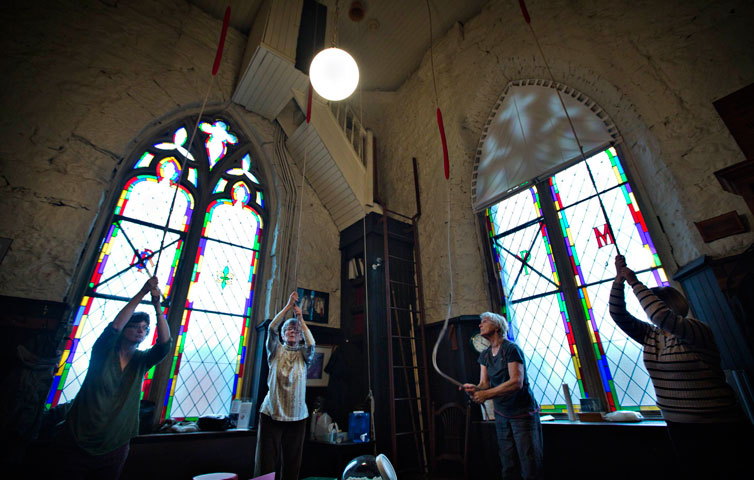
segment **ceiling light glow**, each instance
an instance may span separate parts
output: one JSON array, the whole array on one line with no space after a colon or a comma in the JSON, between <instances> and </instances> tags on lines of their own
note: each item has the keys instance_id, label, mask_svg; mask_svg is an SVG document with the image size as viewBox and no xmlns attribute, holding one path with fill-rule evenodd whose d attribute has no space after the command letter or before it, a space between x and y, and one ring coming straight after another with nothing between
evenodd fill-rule
<instances>
[{"instance_id":1,"label":"ceiling light glow","mask_svg":"<svg viewBox=\"0 0 754 480\"><path fill-rule=\"evenodd\" d=\"M318 53L312 61L309 72L312 85L314 89L319 95L328 100L335 101L342 100L348 97L354 92L359 80L359 71L356 63L352 56L343 50L336 48L328 48Z\"/></svg>"}]
</instances>

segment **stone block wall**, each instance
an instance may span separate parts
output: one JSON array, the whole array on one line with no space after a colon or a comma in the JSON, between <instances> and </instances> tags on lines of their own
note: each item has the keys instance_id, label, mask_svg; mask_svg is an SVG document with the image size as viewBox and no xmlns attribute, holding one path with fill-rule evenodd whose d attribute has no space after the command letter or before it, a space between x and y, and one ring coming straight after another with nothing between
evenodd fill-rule
<instances>
[{"instance_id":1,"label":"stone block wall","mask_svg":"<svg viewBox=\"0 0 754 480\"><path fill-rule=\"evenodd\" d=\"M754 241L752 232L704 244L693 223L734 209L754 220L741 198L723 191L712 172L745 159L714 109L711 102L754 82L754 38L751 34L754 4L744 1L631 1L586 2L531 0L526 5L555 80L581 91L601 106L613 120L625 141L628 167L632 170L663 261L670 273L701 255L723 256L738 253ZM451 315L477 313L489 308L482 243L471 206L471 179L474 157L484 123L508 81L525 78L551 78L527 24L523 21L517 2L491 1L478 16L445 32L435 33L434 61L439 103L443 112L451 163L451 180L446 183L442 171L442 151L436 124L432 74L428 51L417 71L394 93L365 96L365 109L378 141L377 163L380 194L391 209L411 214L415 210L411 158L418 158L423 216L419 225L428 322L444 320L449 289L446 226L448 195L451 207L451 255L453 267L454 296Z\"/></svg>"},{"instance_id":2,"label":"stone block wall","mask_svg":"<svg viewBox=\"0 0 754 480\"><path fill-rule=\"evenodd\" d=\"M257 143L268 172L268 206L273 230L284 221L275 183L274 125L257 115L228 105L239 74L247 36L231 28L228 32L221 67L210 88L212 64L222 23L183 0L137 0L125 2L16 2L1 9L5 48L0 64L0 126L4 136L0 146L0 236L14 240L0 267L0 294L28 298L74 302L75 278L86 276L83 253L90 252L100 235L96 220L109 213L111 197L125 159L141 135L167 120L197 113L209 87L208 110L231 109L246 135ZM301 226L308 233L300 247L299 284L331 293L331 324L339 325L339 254L336 227L314 193L307 192L308 207ZM273 316L284 294L273 291L286 283L267 281L280 273L278 259L286 250L268 230L267 256L260 284L267 286L259 312L265 319Z\"/></svg>"}]
</instances>

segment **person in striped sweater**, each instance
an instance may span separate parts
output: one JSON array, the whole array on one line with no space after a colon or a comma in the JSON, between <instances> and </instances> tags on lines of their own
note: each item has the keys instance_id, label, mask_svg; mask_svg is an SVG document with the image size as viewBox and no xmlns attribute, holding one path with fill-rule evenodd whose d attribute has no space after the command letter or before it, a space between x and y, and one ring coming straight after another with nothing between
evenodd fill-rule
<instances>
[{"instance_id":1,"label":"person in striped sweater","mask_svg":"<svg viewBox=\"0 0 754 480\"><path fill-rule=\"evenodd\" d=\"M640 282L633 271L626 266L625 258L619 254L615 260L617 275L612 287L609 304L610 314L618 327L634 340L644 346L643 359L655 389L657 403L666 421L671 441L679 459L692 477L705 478L712 474L718 476L726 473L733 476L721 478L735 478L744 471L744 452L751 451L752 427L739 405L732 389L726 382L720 363L720 356L711 328L699 320L687 317L689 306L682 294L672 287L658 287L649 289ZM651 323L638 320L627 312L624 293L624 282L629 284Z\"/></svg>"}]
</instances>

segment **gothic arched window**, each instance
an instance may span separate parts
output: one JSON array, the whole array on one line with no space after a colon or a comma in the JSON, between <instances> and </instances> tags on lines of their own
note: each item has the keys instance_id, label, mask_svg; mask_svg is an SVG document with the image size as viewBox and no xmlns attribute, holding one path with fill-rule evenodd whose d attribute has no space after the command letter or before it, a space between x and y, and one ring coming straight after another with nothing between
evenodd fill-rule
<instances>
[{"instance_id":1,"label":"gothic arched window","mask_svg":"<svg viewBox=\"0 0 754 480\"><path fill-rule=\"evenodd\" d=\"M250 143L242 138L227 120L216 116L206 116L200 123L192 145L187 145L197 118L188 118L169 127L134 153L131 161L132 169L122 179L110 220L105 229L60 362L47 401L47 407L73 400L85 377L93 343L108 323L153 273L159 257L158 277L166 298L165 314L171 325L180 324L174 343L174 350L164 362L170 362L167 378L154 378L155 367L146 374L142 395L147 394L155 381L165 382L166 393L161 406L162 417L193 418L202 415L228 413L232 399L240 396L258 270L265 222L264 193ZM162 235L174 196L175 200L161 252ZM149 312L149 305L144 301L137 309ZM144 342L156 342L156 330L154 336ZM185 171L180 174L185 155Z\"/></svg>"},{"instance_id":2,"label":"gothic arched window","mask_svg":"<svg viewBox=\"0 0 754 480\"><path fill-rule=\"evenodd\" d=\"M580 399L605 397L609 410L627 409L657 412L655 392L642 359L642 347L624 334L609 317L608 304L611 284L615 276L614 257L620 251L646 286L669 285L666 275L624 166L616 128L599 106L579 92L559 84L538 80L523 80L510 83L492 114L478 150L474 176L474 203L482 212L489 236L490 255L501 307L510 324L509 334L525 352L528 378L543 412L560 413L567 409L562 384L569 384L571 399L578 409ZM637 319L646 317L634 296L628 295L627 308ZM574 138L572 131L578 131L578 143Z\"/></svg>"}]
</instances>

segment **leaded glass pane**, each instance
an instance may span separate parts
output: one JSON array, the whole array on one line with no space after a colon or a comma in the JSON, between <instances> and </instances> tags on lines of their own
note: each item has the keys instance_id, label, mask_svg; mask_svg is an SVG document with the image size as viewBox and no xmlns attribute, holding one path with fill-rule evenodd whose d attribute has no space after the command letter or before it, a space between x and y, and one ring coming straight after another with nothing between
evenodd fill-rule
<instances>
[{"instance_id":1,"label":"leaded glass pane","mask_svg":"<svg viewBox=\"0 0 754 480\"><path fill-rule=\"evenodd\" d=\"M517 343L523 349L527 363L527 375L536 400L545 411L565 409L565 400L562 390L562 384L569 384L572 400L578 404L581 397L579 384L573 365L571 353L565 333L565 327L558 300L558 294L551 294L532 300L508 304L508 313L512 332Z\"/></svg>"},{"instance_id":2,"label":"leaded glass pane","mask_svg":"<svg viewBox=\"0 0 754 480\"><path fill-rule=\"evenodd\" d=\"M256 252L251 249L229 245L208 239L203 246L203 260L198 271L198 279L191 287L189 297L192 307L219 312L240 314L244 313L247 300L251 290L251 271ZM189 333L194 332L189 328Z\"/></svg>"},{"instance_id":3,"label":"leaded glass pane","mask_svg":"<svg viewBox=\"0 0 754 480\"><path fill-rule=\"evenodd\" d=\"M190 319L179 370L170 415L174 417L194 417L213 414L227 414L231 403L236 368L238 361L239 342L244 321L243 317L191 311Z\"/></svg>"},{"instance_id":4,"label":"leaded glass pane","mask_svg":"<svg viewBox=\"0 0 754 480\"><path fill-rule=\"evenodd\" d=\"M242 206L239 201L235 206L229 201L219 201L211 207L210 212L208 216L205 236L211 238L235 244L243 244L251 248L259 249L256 239L257 239L258 229L261 228L258 217L250 208Z\"/></svg>"},{"instance_id":5,"label":"leaded glass pane","mask_svg":"<svg viewBox=\"0 0 754 480\"><path fill-rule=\"evenodd\" d=\"M64 403L72 401L79 390L87 372L91 355L91 350L95 342L103 332L105 328L117 315L125 305L126 301L98 298L93 298L87 315L81 315L77 317L76 322L80 322L75 326L71 335L72 343L69 354L72 358L59 401ZM140 304L135 310L147 312L150 316L150 323L154 326L154 309L147 304ZM139 347L141 349L149 348L151 344L151 336L147 336ZM67 368L67 359L63 359L63 368Z\"/></svg>"},{"instance_id":6,"label":"leaded glass pane","mask_svg":"<svg viewBox=\"0 0 754 480\"><path fill-rule=\"evenodd\" d=\"M249 315L253 298L253 287L257 264L257 252L250 247L258 248L260 232L259 218L255 212L240 201L220 200L209 206L205 222L205 236L200 241L187 303L187 311L191 311L190 320L186 322L178 341L186 345L183 351L176 351L176 358L180 368L177 376L173 377L176 387L172 400L166 397L166 414L177 417L189 417L212 413L227 413L237 380L236 373L243 367L240 345L242 329L246 317L231 317L222 314ZM228 362L232 363L232 368L219 359L217 352L211 350L201 350L200 345L217 336L213 341L221 343L225 349L230 348L229 340L234 340L232 362L228 356ZM193 344L199 353L187 355L187 350ZM206 365L208 357L218 363L210 366ZM236 322L231 327L226 323L231 318ZM188 374L185 369L186 365L191 370ZM222 238L206 238L215 235ZM231 241L243 243L234 245Z\"/></svg>"},{"instance_id":7,"label":"leaded glass pane","mask_svg":"<svg viewBox=\"0 0 754 480\"><path fill-rule=\"evenodd\" d=\"M573 246L572 252L583 278L583 283L587 284L605 279L607 275L615 276L614 259L617 251L610 238L609 232L603 236L606 222L601 210L598 197L588 200L563 210L559 213L562 225L567 225L567 236ZM579 277L577 283L581 285L582 281Z\"/></svg>"},{"instance_id":8,"label":"leaded glass pane","mask_svg":"<svg viewBox=\"0 0 754 480\"><path fill-rule=\"evenodd\" d=\"M162 229L157 228L122 220L113 224L112 233L106 255L97 272L101 274L97 283L90 286L98 293L103 294L121 296L130 296L136 293L148 279L150 274L154 274L156 262L162 236ZM178 249L180 244L178 233L168 232L165 239L165 247L161 257L162 266L158 271L158 278L163 290L174 274L171 268L166 267L177 261Z\"/></svg>"},{"instance_id":9,"label":"leaded glass pane","mask_svg":"<svg viewBox=\"0 0 754 480\"><path fill-rule=\"evenodd\" d=\"M640 213L636 215L631 211L635 202L627 206L627 200L631 201L632 192L629 196L628 184L626 186L603 193L601 197L609 218L621 252L626 257L630 267L637 271L660 266L659 258L652 242ZM638 217L641 221L637 222Z\"/></svg>"},{"instance_id":10,"label":"leaded glass pane","mask_svg":"<svg viewBox=\"0 0 754 480\"><path fill-rule=\"evenodd\" d=\"M209 162L209 168L211 169L224 157L227 152L227 145L232 145L238 143L238 138L228 130L231 128L223 121L217 121L211 124L203 121L200 125L201 131L207 134L207 138L205 144L207 155Z\"/></svg>"},{"instance_id":11,"label":"leaded glass pane","mask_svg":"<svg viewBox=\"0 0 754 480\"><path fill-rule=\"evenodd\" d=\"M532 198L531 189L527 189L491 207L490 208L490 219L493 225L495 234L502 234L508 230L538 218L540 215Z\"/></svg>"},{"instance_id":12,"label":"leaded glass pane","mask_svg":"<svg viewBox=\"0 0 754 480\"><path fill-rule=\"evenodd\" d=\"M555 181L551 191L554 200L559 200L556 204L556 208L561 208L566 207L597 193L591 180L585 162L580 162L551 177L556 180Z\"/></svg>"},{"instance_id":13,"label":"leaded glass pane","mask_svg":"<svg viewBox=\"0 0 754 480\"><path fill-rule=\"evenodd\" d=\"M196 187L197 186L198 186L197 174L197 170L195 168L191 167L189 168L188 169L188 178L187 178L190 183Z\"/></svg>"},{"instance_id":14,"label":"leaded glass pane","mask_svg":"<svg viewBox=\"0 0 754 480\"><path fill-rule=\"evenodd\" d=\"M145 152L140 158L138 162L135 164L134 169L148 167L154 157L154 155L147 152Z\"/></svg>"},{"instance_id":15,"label":"leaded glass pane","mask_svg":"<svg viewBox=\"0 0 754 480\"><path fill-rule=\"evenodd\" d=\"M228 183L229 182L225 179L221 178L217 183L213 191L213 195L215 193L219 193L223 191Z\"/></svg>"},{"instance_id":16,"label":"leaded glass pane","mask_svg":"<svg viewBox=\"0 0 754 480\"><path fill-rule=\"evenodd\" d=\"M617 167L613 165L611 158L616 156L614 148L613 147L602 152L598 153L587 159L586 163L594 178L594 182L602 192L626 181L621 177L617 171Z\"/></svg>"},{"instance_id":17,"label":"leaded glass pane","mask_svg":"<svg viewBox=\"0 0 754 480\"><path fill-rule=\"evenodd\" d=\"M551 267L546 246L541 234L541 226L538 222L533 225L498 239L496 243L499 247L498 252L502 266L502 277L506 295L510 299L520 299L546 292L557 290L558 286L553 281Z\"/></svg>"},{"instance_id":18,"label":"leaded glass pane","mask_svg":"<svg viewBox=\"0 0 754 480\"><path fill-rule=\"evenodd\" d=\"M173 138L173 142L164 142L154 145L154 147L160 150L171 151L175 151L178 158L180 158L183 164L183 159L194 160L194 157L187 149L188 134L186 128L180 126L174 133Z\"/></svg>"},{"instance_id":19,"label":"leaded glass pane","mask_svg":"<svg viewBox=\"0 0 754 480\"><path fill-rule=\"evenodd\" d=\"M163 227L166 221L175 192L175 188L166 180L159 182L152 176L138 176L128 182L121 195L115 213ZM184 231L188 229L187 225L190 221L193 208L193 197L182 187L176 196L170 220L169 228Z\"/></svg>"},{"instance_id":20,"label":"leaded glass pane","mask_svg":"<svg viewBox=\"0 0 754 480\"><path fill-rule=\"evenodd\" d=\"M615 398L618 408L637 408L641 406L654 406L656 397L649 376L642 359L643 351L642 346L627 336L615 325L609 314L609 296L613 281L609 281L586 288L590 298L596 324L613 379ZM639 320L646 321L647 319L638 301L629 288L625 288L627 309L629 313ZM659 285L651 272L638 273L639 280L650 288Z\"/></svg>"}]
</instances>

